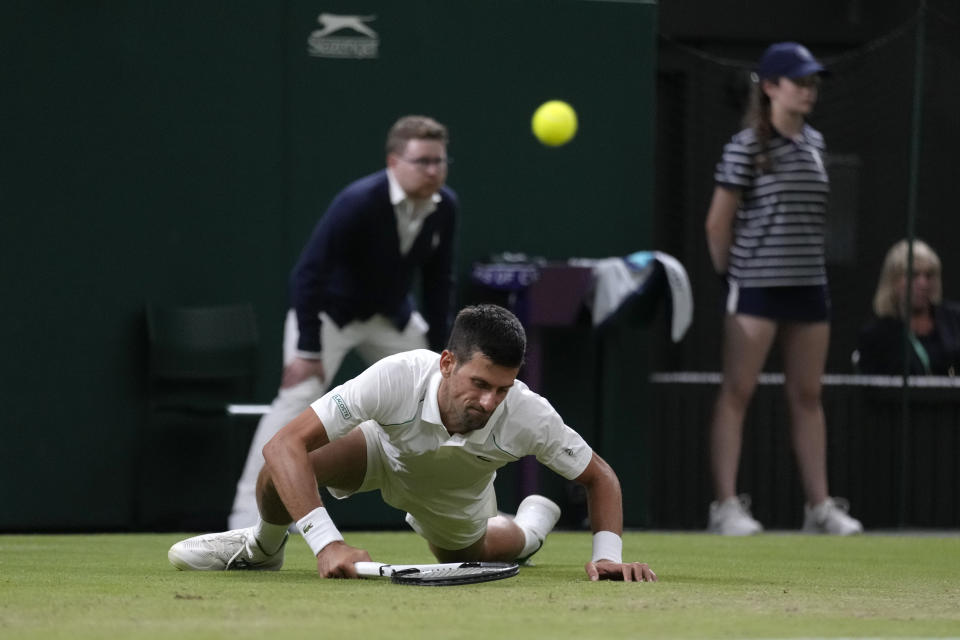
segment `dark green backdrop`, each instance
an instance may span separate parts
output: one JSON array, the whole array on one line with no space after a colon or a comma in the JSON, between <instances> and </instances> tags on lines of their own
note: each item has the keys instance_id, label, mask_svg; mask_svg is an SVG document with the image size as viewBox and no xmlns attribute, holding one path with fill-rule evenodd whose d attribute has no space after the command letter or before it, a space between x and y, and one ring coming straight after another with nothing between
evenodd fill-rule
<instances>
[{"instance_id":1,"label":"dark green backdrop","mask_svg":"<svg viewBox=\"0 0 960 640\"><path fill-rule=\"evenodd\" d=\"M286 277L304 241L332 196L348 181L383 167L383 138L392 121L404 113L427 113L449 125L454 163L448 180L463 200L458 269L465 282L470 264L500 250L521 251L553 258L615 256L650 247L653 97L656 7L653 2L542 0L407 1L92 2L10 1L0 7L3 101L0 208L0 274L5 312L2 316L0 491L0 530L122 529L131 526L134 447L145 417L145 301L192 304L251 301L258 311L262 340L257 400L270 401L279 376L280 329L286 302ZM643 425L634 391L643 385L642 334L615 335L604 361L617 378L604 394L604 442L622 450L639 442ZM330 59L308 55L307 42L321 12L376 16L366 24L378 34L376 59ZM543 148L529 133L529 119L538 103L563 98L576 107L582 127L573 143L558 149ZM621 471L627 493L643 491L639 474L628 472L632 453L607 454ZM582 372L584 389L593 385L590 372L571 360L565 366ZM642 509L628 506L628 522L643 523ZM550 355L562 370L563 353Z\"/></svg>"}]
</instances>

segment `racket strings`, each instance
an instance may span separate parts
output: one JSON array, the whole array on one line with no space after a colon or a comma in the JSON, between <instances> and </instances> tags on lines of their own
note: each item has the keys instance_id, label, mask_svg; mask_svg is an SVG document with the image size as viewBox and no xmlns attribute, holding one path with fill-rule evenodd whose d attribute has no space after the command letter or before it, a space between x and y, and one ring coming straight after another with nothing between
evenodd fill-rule
<instances>
[{"instance_id":1,"label":"racket strings","mask_svg":"<svg viewBox=\"0 0 960 640\"><path fill-rule=\"evenodd\" d=\"M413 568L393 573L392 577L395 582L423 584L449 584L483 582L511 577L518 573L519 567L515 564L503 566L471 566L431 569L423 569Z\"/></svg>"},{"instance_id":2,"label":"racket strings","mask_svg":"<svg viewBox=\"0 0 960 640\"><path fill-rule=\"evenodd\" d=\"M471 568L461 568L441 569L425 571L420 571L415 569L408 572L402 572L398 575L407 575L414 574L423 577L460 577L486 575L496 575L504 572L503 568L490 569L469 567Z\"/></svg>"}]
</instances>

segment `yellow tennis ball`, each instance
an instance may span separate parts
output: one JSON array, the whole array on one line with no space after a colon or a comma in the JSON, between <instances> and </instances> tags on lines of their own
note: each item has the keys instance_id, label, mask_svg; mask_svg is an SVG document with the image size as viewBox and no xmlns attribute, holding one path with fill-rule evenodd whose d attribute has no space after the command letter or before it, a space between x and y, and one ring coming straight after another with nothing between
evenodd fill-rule
<instances>
[{"instance_id":1,"label":"yellow tennis ball","mask_svg":"<svg viewBox=\"0 0 960 640\"><path fill-rule=\"evenodd\" d=\"M576 112L568 103L560 100L552 100L542 104L533 114L532 123L532 129L535 136L544 144L550 146L560 146L570 141L574 136L577 130L578 124Z\"/></svg>"}]
</instances>

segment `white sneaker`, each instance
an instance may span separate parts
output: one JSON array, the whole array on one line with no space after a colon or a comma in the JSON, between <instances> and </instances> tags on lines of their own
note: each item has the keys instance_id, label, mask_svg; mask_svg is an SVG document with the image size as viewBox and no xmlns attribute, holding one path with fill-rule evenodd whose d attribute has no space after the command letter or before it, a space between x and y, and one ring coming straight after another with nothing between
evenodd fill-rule
<instances>
[{"instance_id":1,"label":"white sneaker","mask_svg":"<svg viewBox=\"0 0 960 640\"><path fill-rule=\"evenodd\" d=\"M749 509L750 503L750 497L744 493L739 496L732 497L720 502L715 501L711 503L709 510L709 517L708 532L729 536L747 536L761 532L763 527L750 513Z\"/></svg>"},{"instance_id":2,"label":"white sneaker","mask_svg":"<svg viewBox=\"0 0 960 640\"><path fill-rule=\"evenodd\" d=\"M805 506L805 517L802 531L808 533L820 533L836 535L850 535L864 532L862 524L856 519L848 515L849 503L843 498L828 498L815 507Z\"/></svg>"},{"instance_id":3,"label":"white sneaker","mask_svg":"<svg viewBox=\"0 0 960 640\"><path fill-rule=\"evenodd\" d=\"M521 564L528 564L529 559L541 548L545 539L555 526L561 514L561 510L557 504L543 496L533 494L528 496L521 501L514 520L522 528L531 533L539 540L540 544L535 550L522 558L518 558L517 562Z\"/></svg>"},{"instance_id":4,"label":"white sneaker","mask_svg":"<svg viewBox=\"0 0 960 640\"><path fill-rule=\"evenodd\" d=\"M283 542L277 551L268 555L261 547L254 535L254 527L203 535L186 539L173 545L168 552L168 559L177 569L184 570L212 571L235 570L280 570L284 560L284 550L289 534L285 535Z\"/></svg>"}]
</instances>

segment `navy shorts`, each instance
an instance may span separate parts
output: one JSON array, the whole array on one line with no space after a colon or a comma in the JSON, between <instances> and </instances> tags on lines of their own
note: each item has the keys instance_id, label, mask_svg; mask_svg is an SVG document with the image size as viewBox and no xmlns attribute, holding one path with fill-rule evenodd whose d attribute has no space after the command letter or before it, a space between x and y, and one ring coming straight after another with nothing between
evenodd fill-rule
<instances>
[{"instance_id":1,"label":"navy shorts","mask_svg":"<svg viewBox=\"0 0 960 640\"><path fill-rule=\"evenodd\" d=\"M762 317L778 321L809 322L822 322L829 321L830 305L829 291L826 285L758 288L741 288L735 283L730 283L726 304L726 313L731 314L741 314Z\"/></svg>"}]
</instances>

